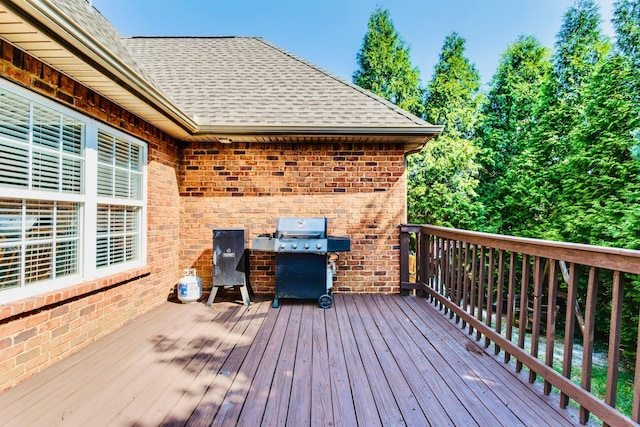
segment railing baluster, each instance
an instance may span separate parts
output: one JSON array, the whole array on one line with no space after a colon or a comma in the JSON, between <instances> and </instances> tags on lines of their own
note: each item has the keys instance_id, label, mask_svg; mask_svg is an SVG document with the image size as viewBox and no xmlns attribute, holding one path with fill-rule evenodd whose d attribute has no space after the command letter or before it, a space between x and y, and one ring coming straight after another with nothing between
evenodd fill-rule
<instances>
[{"instance_id":1,"label":"railing baluster","mask_svg":"<svg viewBox=\"0 0 640 427\"><path fill-rule=\"evenodd\" d=\"M492 323L493 309L494 276L495 272L494 248L489 248L489 256L488 263L489 261L488 271L487 290L486 313L486 325L491 327ZM488 336L485 336L485 348L488 348L491 342Z\"/></svg>"},{"instance_id":2,"label":"railing baluster","mask_svg":"<svg viewBox=\"0 0 640 427\"><path fill-rule=\"evenodd\" d=\"M549 367L553 366L554 356L555 339L557 311L556 309L557 299L558 280L557 273L557 261L552 259L549 260L548 293L548 306L546 332L546 343L545 362ZM544 394L548 395L551 391L552 387L550 381L544 380Z\"/></svg>"},{"instance_id":3,"label":"railing baluster","mask_svg":"<svg viewBox=\"0 0 640 427\"><path fill-rule=\"evenodd\" d=\"M497 285L496 308L496 317L495 330L498 334L502 334L502 318L504 298L504 252L501 248L498 253L498 281ZM494 355L498 355L500 351L500 348L496 342L494 348Z\"/></svg>"},{"instance_id":4,"label":"railing baluster","mask_svg":"<svg viewBox=\"0 0 640 427\"><path fill-rule=\"evenodd\" d=\"M541 257L536 256L534 259L534 284L533 307L533 321L531 339L531 355L534 357L538 357L541 316L541 310L542 284L544 280L544 267ZM531 371L529 373L529 382L531 383L535 382L537 376L535 372ZM527 307L527 315L528 313L528 305Z\"/></svg>"},{"instance_id":5,"label":"railing baluster","mask_svg":"<svg viewBox=\"0 0 640 427\"><path fill-rule=\"evenodd\" d=\"M424 258L424 274L421 278L421 283L430 286L431 284L431 279L433 271L433 267L431 262L432 258L431 235L429 234L421 234L421 246L423 246L423 250L420 255ZM427 293L429 295L430 301L433 301L431 294Z\"/></svg>"},{"instance_id":6,"label":"railing baluster","mask_svg":"<svg viewBox=\"0 0 640 427\"><path fill-rule=\"evenodd\" d=\"M437 249L437 236L430 236L429 246L430 248L430 260L429 258L431 275L430 276L429 287L437 291L437 281L438 273L437 258L438 254ZM431 293L432 297L432 303L435 299Z\"/></svg>"},{"instance_id":7,"label":"railing baluster","mask_svg":"<svg viewBox=\"0 0 640 427\"><path fill-rule=\"evenodd\" d=\"M635 371L634 382L634 389L632 407L632 418L636 423L640 423L640 312L639 314L638 331L636 351Z\"/></svg>"},{"instance_id":8,"label":"railing baluster","mask_svg":"<svg viewBox=\"0 0 640 427\"><path fill-rule=\"evenodd\" d=\"M463 242L457 240L457 266L456 285L455 304L460 306L461 302L462 292L463 269L463 265L462 261L463 257L462 253L463 249ZM460 319L459 314L456 314L456 323L459 323Z\"/></svg>"},{"instance_id":9,"label":"railing baluster","mask_svg":"<svg viewBox=\"0 0 640 427\"><path fill-rule=\"evenodd\" d=\"M443 285L444 283L443 291L443 295L448 298L450 298L450 286L449 282L450 272L450 240L446 238L443 242L443 264L444 268L443 270L444 274ZM445 304L444 308L444 312L446 315L449 311L448 307Z\"/></svg>"},{"instance_id":10,"label":"railing baluster","mask_svg":"<svg viewBox=\"0 0 640 427\"><path fill-rule=\"evenodd\" d=\"M456 278L455 269L456 260L455 257L455 247L454 240L448 240L448 247L449 261L448 265L449 267L448 288L448 297L450 301L455 301L455 276ZM449 318L452 319L454 315L454 311L449 311Z\"/></svg>"},{"instance_id":11,"label":"railing baluster","mask_svg":"<svg viewBox=\"0 0 640 427\"><path fill-rule=\"evenodd\" d=\"M616 407L617 390L619 359L620 335L623 303L624 275L619 271L614 271L613 278L613 291L611 309L611 319L609 337L609 344L606 392L604 401L613 407Z\"/></svg>"},{"instance_id":12,"label":"railing baluster","mask_svg":"<svg viewBox=\"0 0 640 427\"><path fill-rule=\"evenodd\" d=\"M477 318L481 323L483 319L484 303L484 295L486 276L486 247L481 245L480 254L479 271L478 286L477 290L478 294L477 305ZM481 334L479 329L476 334L476 339L478 342L481 338Z\"/></svg>"},{"instance_id":13,"label":"railing baluster","mask_svg":"<svg viewBox=\"0 0 640 427\"><path fill-rule=\"evenodd\" d=\"M520 294L520 310L518 330L518 347L524 349L526 333L526 327L528 320L528 289L530 281L529 274L530 276L530 268L529 257L527 254L523 254L522 270ZM516 372L521 372L523 364L521 360L517 360L516 365Z\"/></svg>"},{"instance_id":14,"label":"railing baluster","mask_svg":"<svg viewBox=\"0 0 640 427\"><path fill-rule=\"evenodd\" d=\"M438 278L436 285L436 289L439 295L443 295L443 279L444 275L442 262L443 254L443 247L442 243L444 239L439 236L436 240L437 256L436 260L437 264ZM442 310L443 306L442 302L439 302L439 309Z\"/></svg>"},{"instance_id":15,"label":"railing baluster","mask_svg":"<svg viewBox=\"0 0 640 427\"><path fill-rule=\"evenodd\" d=\"M509 276L509 280L507 298L507 323L505 335L507 340L512 341L513 335L513 325L515 301L515 292L516 272L515 268L516 260L516 253L511 251L510 257ZM505 363L509 362L511 355L506 351L504 359Z\"/></svg>"},{"instance_id":16,"label":"railing baluster","mask_svg":"<svg viewBox=\"0 0 640 427\"><path fill-rule=\"evenodd\" d=\"M473 318L475 315L475 300L477 276L476 277L477 265L477 245L473 245L472 250L472 263L471 280L469 292L470 301L469 306L470 310L470 314ZM474 329L472 325L469 325L469 334L473 333Z\"/></svg>"},{"instance_id":17,"label":"railing baluster","mask_svg":"<svg viewBox=\"0 0 640 427\"><path fill-rule=\"evenodd\" d=\"M469 261L470 245L467 243L465 243L464 253L464 263L463 280L462 303L463 310L467 313L468 307L469 283ZM462 329L466 328L467 324L463 318L462 325Z\"/></svg>"},{"instance_id":18,"label":"railing baluster","mask_svg":"<svg viewBox=\"0 0 640 427\"><path fill-rule=\"evenodd\" d=\"M579 266L572 262L569 267L569 276L567 300L566 313L566 321L565 328L562 375L567 378L571 379L572 369L572 361L575 325L575 311L577 295L578 275ZM569 402L569 398L565 393L561 392L560 399L560 406L565 409Z\"/></svg>"},{"instance_id":19,"label":"railing baluster","mask_svg":"<svg viewBox=\"0 0 640 427\"><path fill-rule=\"evenodd\" d=\"M595 321L596 301L598 286L598 280L599 272L597 267L590 267L586 306L585 311L585 334L583 338L583 351L582 368L581 385L586 391L591 391L591 382L593 350L595 327ZM585 425L588 422L590 414L588 410L581 406L580 409L580 422Z\"/></svg>"}]
</instances>

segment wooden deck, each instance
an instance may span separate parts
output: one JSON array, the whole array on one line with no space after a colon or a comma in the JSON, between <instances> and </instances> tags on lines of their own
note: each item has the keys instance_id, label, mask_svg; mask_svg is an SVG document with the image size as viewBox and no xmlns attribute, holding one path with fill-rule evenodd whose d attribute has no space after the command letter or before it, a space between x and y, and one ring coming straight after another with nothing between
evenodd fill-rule
<instances>
[{"instance_id":1,"label":"wooden deck","mask_svg":"<svg viewBox=\"0 0 640 427\"><path fill-rule=\"evenodd\" d=\"M557 397L543 397L488 354L480 354L467 350L468 337L426 301L416 297L356 295L334 295L334 306L326 311L309 301L283 300L279 309L271 309L270 301L257 296L249 309L233 301L216 301L212 308L199 303L187 305L168 303L112 334L0 395L0 426L74 426L239 425L243 426L274 425L304 426L313 425L353 426L502 425L554 426L578 424L572 413L557 408Z\"/></svg>"}]
</instances>

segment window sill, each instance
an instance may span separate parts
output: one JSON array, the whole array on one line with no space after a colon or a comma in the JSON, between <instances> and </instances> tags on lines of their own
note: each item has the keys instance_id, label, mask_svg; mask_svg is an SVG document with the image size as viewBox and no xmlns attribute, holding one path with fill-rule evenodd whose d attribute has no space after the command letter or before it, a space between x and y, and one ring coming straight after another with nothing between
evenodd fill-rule
<instances>
[{"instance_id":1,"label":"window sill","mask_svg":"<svg viewBox=\"0 0 640 427\"><path fill-rule=\"evenodd\" d=\"M33 311L48 308L52 308L102 290L120 285L149 275L151 271L149 267L142 267L120 273L56 290L36 296L15 301L0 305L0 322L7 319L15 317L21 317Z\"/></svg>"}]
</instances>

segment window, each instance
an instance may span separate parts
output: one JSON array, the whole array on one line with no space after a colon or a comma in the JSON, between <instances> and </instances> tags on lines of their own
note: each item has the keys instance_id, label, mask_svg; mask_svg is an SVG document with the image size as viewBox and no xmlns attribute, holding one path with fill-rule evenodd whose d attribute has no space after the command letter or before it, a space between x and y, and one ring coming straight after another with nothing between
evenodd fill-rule
<instances>
[{"instance_id":1,"label":"window","mask_svg":"<svg viewBox=\"0 0 640 427\"><path fill-rule=\"evenodd\" d=\"M142 201L143 185L143 156L142 147L127 140L118 137L103 130L98 130L98 168L97 191L100 201L108 202L109 198L117 199L119 204L99 203L97 209L97 237L96 260L98 268L135 260L138 256L140 228L140 207L129 205L129 201Z\"/></svg>"},{"instance_id":2,"label":"window","mask_svg":"<svg viewBox=\"0 0 640 427\"><path fill-rule=\"evenodd\" d=\"M0 82L0 220L0 303L30 296L142 265L146 259L144 234L146 146L129 136L8 83Z\"/></svg>"}]
</instances>

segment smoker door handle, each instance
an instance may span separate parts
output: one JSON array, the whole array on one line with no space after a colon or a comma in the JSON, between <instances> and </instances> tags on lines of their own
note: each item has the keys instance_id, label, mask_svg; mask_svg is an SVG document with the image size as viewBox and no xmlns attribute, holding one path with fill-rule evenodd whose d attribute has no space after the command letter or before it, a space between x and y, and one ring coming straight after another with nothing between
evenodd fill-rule
<instances>
[{"instance_id":1,"label":"smoker door handle","mask_svg":"<svg viewBox=\"0 0 640 427\"><path fill-rule=\"evenodd\" d=\"M213 266L216 266L217 264L217 253L215 249L214 248L213 255Z\"/></svg>"}]
</instances>

